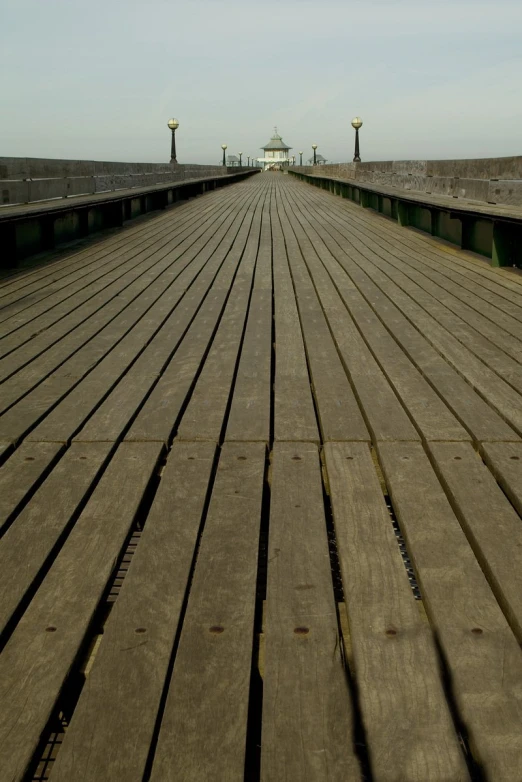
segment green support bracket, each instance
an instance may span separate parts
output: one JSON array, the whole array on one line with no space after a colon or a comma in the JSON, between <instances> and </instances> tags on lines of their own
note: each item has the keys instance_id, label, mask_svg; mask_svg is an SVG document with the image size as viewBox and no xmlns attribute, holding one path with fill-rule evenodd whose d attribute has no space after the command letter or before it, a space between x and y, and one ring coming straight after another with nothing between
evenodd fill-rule
<instances>
[{"instance_id":1,"label":"green support bracket","mask_svg":"<svg viewBox=\"0 0 522 782\"><path fill-rule=\"evenodd\" d=\"M497 267L504 266L508 266L522 268L522 226L502 221L495 221L493 227L492 252L492 265Z\"/></svg>"},{"instance_id":2,"label":"green support bracket","mask_svg":"<svg viewBox=\"0 0 522 782\"><path fill-rule=\"evenodd\" d=\"M369 194L368 192L362 189L360 189L360 202L359 200L360 205L364 208L369 208L371 205L370 201Z\"/></svg>"},{"instance_id":3,"label":"green support bracket","mask_svg":"<svg viewBox=\"0 0 522 782\"><path fill-rule=\"evenodd\" d=\"M404 226L409 226L409 213L408 204L398 200L397 203L397 217L399 225Z\"/></svg>"}]
</instances>

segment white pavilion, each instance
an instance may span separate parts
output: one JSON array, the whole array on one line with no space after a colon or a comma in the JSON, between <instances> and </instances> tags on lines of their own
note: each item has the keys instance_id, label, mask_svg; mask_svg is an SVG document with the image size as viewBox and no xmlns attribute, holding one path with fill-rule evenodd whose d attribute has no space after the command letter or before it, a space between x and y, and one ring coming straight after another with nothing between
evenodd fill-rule
<instances>
[{"instance_id":1,"label":"white pavilion","mask_svg":"<svg viewBox=\"0 0 522 782\"><path fill-rule=\"evenodd\" d=\"M292 148L285 144L275 127L273 135L268 143L262 148L264 152L264 157L257 158L257 162L262 165L263 170L278 170L289 165L293 162L293 158L289 157L289 152Z\"/></svg>"}]
</instances>

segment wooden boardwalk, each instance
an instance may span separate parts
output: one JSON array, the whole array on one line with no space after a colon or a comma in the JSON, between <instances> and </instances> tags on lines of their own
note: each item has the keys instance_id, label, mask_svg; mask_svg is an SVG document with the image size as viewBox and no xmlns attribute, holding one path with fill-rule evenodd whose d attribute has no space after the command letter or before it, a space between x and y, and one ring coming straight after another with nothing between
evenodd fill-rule
<instances>
[{"instance_id":1,"label":"wooden boardwalk","mask_svg":"<svg viewBox=\"0 0 522 782\"><path fill-rule=\"evenodd\" d=\"M522 781L522 278L281 174L266 174L192 200L4 281L0 288L1 453L0 486L0 781L105 782L323 782L454 782L468 780Z\"/></svg>"}]
</instances>

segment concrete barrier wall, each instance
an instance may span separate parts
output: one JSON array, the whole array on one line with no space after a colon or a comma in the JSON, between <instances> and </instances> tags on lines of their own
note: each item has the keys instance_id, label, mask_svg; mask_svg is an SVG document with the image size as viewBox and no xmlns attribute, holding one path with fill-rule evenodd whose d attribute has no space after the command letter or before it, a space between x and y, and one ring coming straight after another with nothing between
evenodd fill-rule
<instances>
[{"instance_id":1,"label":"concrete barrier wall","mask_svg":"<svg viewBox=\"0 0 522 782\"><path fill-rule=\"evenodd\" d=\"M522 206L522 156L505 158L431 161L424 160L408 161L377 161L362 163L329 164L318 166L295 167L293 170L314 175L330 176L377 185L412 191L503 205Z\"/></svg>"},{"instance_id":2,"label":"concrete barrier wall","mask_svg":"<svg viewBox=\"0 0 522 782\"><path fill-rule=\"evenodd\" d=\"M0 158L0 205L10 205L138 187L144 187L165 183L220 176L246 169L190 164L157 164L27 158L5 158Z\"/></svg>"}]
</instances>

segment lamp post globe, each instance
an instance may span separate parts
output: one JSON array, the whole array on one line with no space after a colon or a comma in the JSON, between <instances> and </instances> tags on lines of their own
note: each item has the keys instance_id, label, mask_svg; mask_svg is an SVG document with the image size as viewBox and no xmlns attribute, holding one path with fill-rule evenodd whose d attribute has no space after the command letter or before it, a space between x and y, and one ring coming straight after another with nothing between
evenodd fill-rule
<instances>
[{"instance_id":1,"label":"lamp post globe","mask_svg":"<svg viewBox=\"0 0 522 782\"><path fill-rule=\"evenodd\" d=\"M225 152L226 154L227 145L226 144L222 144L221 147L223 151L222 165L225 166L226 166L226 159Z\"/></svg>"},{"instance_id":2,"label":"lamp post globe","mask_svg":"<svg viewBox=\"0 0 522 782\"><path fill-rule=\"evenodd\" d=\"M176 129L179 127L179 123L177 119L171 117L167 124L171 131L171 158L170 163L177 163L176 151L175 134Z\"/></svg>"},{"instance_id":3,"label":"lamp post globe","mask_svg":"<svg viewBox=\"0 0 522 782\"><path fill-rule=\"evenodd\" d=\"M315 144L312 144L313 154L313 165L315 166L317 163L316 154L317 146L319 145Z\"/></svg>"},{"instance_id":4,"label":"lamp post globe","mask_svg":"<svg viewBox=\"0 0 522 782\"><path fill-rule=\"evenodd\" d=\"M353 162L361 162L360 154L359 141L359 130L363 124L361 117L356 117L351 122L352 126L355 130L355 151L354 155Z\"/></svg>"},{"instance_id":5,"label":"lamp post globe","mask_svg":"<svg viewBox=\"0 0 522 782\"><path fill-rule=\"evenodd\" d=\"M300 159L300 166L302 166L302 159L303 151L299 151Z\"/></svg>"}]
</instances>

